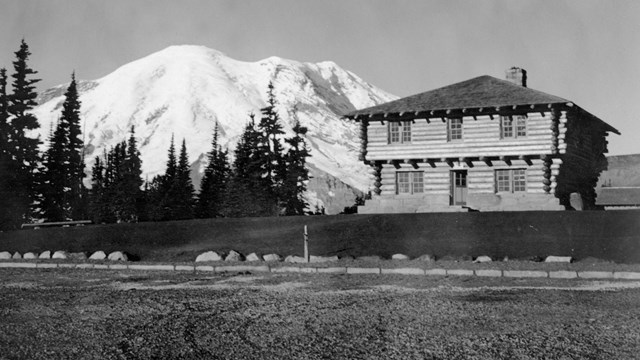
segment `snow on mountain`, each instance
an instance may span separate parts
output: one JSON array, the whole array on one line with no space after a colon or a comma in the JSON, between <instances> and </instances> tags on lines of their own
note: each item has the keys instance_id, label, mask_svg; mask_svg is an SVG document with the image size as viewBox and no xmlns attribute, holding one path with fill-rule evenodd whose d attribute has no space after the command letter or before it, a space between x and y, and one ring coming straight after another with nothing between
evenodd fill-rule
<instances>
[{"instance_id":1,"label":"snow on mountain","mask_svg":"<svg viewBox=\"0 0 640 360\"><path fill-rule=\"evenodd\" d=\"M101 155L104 150L127 138L130 127L134 125L142 157L144 176L151 177L164 171L170 139L174 134L177 147L186 138L189 158L194 162L196 176L203 171L207 153L210 149L214 124L219 121L220 143L232 151L252 112L259 118L259 109L265 106L268 81L273 81L280 115L287 134L291 134L291 127L296 119L309 128L307 138L312 157L308 160L318 178L333 177L360 191L367 191L371 182L368 168L357 159L359 143L357 125L339 117L350 110L376 105L397 98L367 83L356 75L341 68L333 62L305 63L274 57L255 62L245 62L232 59L215 50L200 46L173 46L123 66L101 79L78 82L84 127L87 170L91 169L95 156ZM39 95L39 105L33 112L41 123L41 138L47 139L50 130L60 115L66 84L48 90ZM330 189L309 189L325 193L310 194L311 198L324 198L323 204L336 193Z\"/></svg>"}]
</instances>

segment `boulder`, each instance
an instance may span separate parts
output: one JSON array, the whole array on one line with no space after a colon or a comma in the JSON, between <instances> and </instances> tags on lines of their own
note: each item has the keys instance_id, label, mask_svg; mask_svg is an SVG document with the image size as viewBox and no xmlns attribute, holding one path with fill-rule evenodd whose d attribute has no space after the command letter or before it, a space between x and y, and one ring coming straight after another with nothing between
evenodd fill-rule
<instances>
[{"instance_id":1,"label":"boulder","mask_svg":"<svg viewBox=\"0 0 640 360\"><path fill-rule=\"evenodd\" d=\"M37 257L35 253L31 252L28 252L23 255L23 259L36 259Z\"/></svg>"},{"instance_id":2,"label":"boulder","mask_svg":"<svg viewBox=\"0 0 640 360\"><path fill-rule=\"evenodd\" d=\"M410 259L409 256L402 254L393 254L391 258L393 260L408 260Z\"/></svg>"},{"instance_id":3,"label":"boulder","mask_svg":"<svg viewBox=\"0 0 640 360\"><path fill-rule=\"evenodd\" d=\"M285 258L284 262L293 263L306 263L306 259L303 257L290 255Z\"/></svg>"},{"instance_id":4,"label":"boulder","mask_svg":"<svg viewBox=\"0 0 640 360\"><path fill-rule=\"evenodd\" d=\"M429 254L425 254L420 256L415 260L426 262L431 262L435 261L435 257L432 255Z\"/></svg>"},{"instance_id":5,"label":"boulder","mask_svg":"<svg viewBox=\"0 0 640 360\"><path fill-rule=\"evenodd\" d=\"M544 261L545 262L550 262L571 263L572 261L572 257L568 256L547 256Z\"/></svg>"},{"instance_id":6,"label":"boulder","mask_svg":"<svg viewBox=\"0 0 640 360\"><path fill-rule=\"evenodd\" d=\"M106 259L107 256L104 251L96 251L88 258L91 260L102 260Z\"/></svg>"},{"instance_id":7,"label":"boulder","mask_svg":"<svg viewBox=\"0 0 640 360\"><path fill-rule=\"evenodd\" d=\"M51 257L51 252L47 250L47 251L42 252L38 257L40 259L50 259Z\"/></svg>"},{"instance_id":8,"label":"boulder","mask_svg":"<svg viewBox=\"0 0 640 360\"><path fill-rule=\"evenodd\" d=\"M492 262L492 261L491 257L487 256L479 256L472 262L477 263L485 263Z\"/></svg>"},{"instance_id":9,"label":"boulder","mask_svg":"<svg viewBox=\"0 0 640 360\"><path fill-rule=\"evenodd\" d=\"M247 254L246 261L251 262L259 261L261 260L259 256L256 253L252 253L248 255Z\"/></svg>"},{"instance_id":10,"label":"boulder","mask_svg":"<svg viewBox=\"0 0 640 360\"><path fill-rule=\"evenodd\" d=\"M339 261L338 256L315 256L311 255L310 258L310 262L313 263L317 263L332 262Z\"/></svg>"},{"instance_id":11,"label":"boulder","mask_svg":"<svg viewBox=\"0 0 640 360\"><path fill-rule=\"evenodd\" d=\"M194 261L199 262L218 261L222 261L223 259L222 258L217 252L213 251L207 251L197 256L196 260Z\"/></svg>"},{"instance_id":12,"label":"boulder","mask_svg":"<svg viewBox=\"0 0 640 360\"><path fill-rule=\"evenodd\" d=\"M70 254L65 251L59 250L60 251L56 251L51 257L51 259L68 259Z\"/></svg>"},{"instance_id":13,"label":"boulder","mask_svg":"<svg viewBox=\"0 0 640 360\"><path fill-rule=\"evenodd\" d=\"M4 252L0 252L0 259L3 260L11 259L12 256L11 253L10 253L6 251L2 251Z\"/></svg>"},{"instance_id":14,"label":"boulder","mask_svg":"<svg viewBox=\"0 0 640 360\"><path fill-rule=\"evenodd\" d=\"M233 250L230 250L230 251L224 260L227 261L241 261L243 260L243 256L239 253Z\"/></svg>"},{"instance_id":15,"label":"boulder","mask_svg":"<svg viewBox=\"0 0 640 360\"><path fill-rule=\"evenodd\" d=\"M87 259L87 255L83 252L75 252L69 254L69 258L75 260L85 260Z\"/></svg>"},{"instance_id":16,"label":"boulder","mask_svg":"<svg viewBox=\"0 0 640 360\"><path fill-rule=\"evenodd\" d=\"M570 196L570 204L572 208L578 211L580 211L584 210L584 205L583 200L581 194L577 193L571 193Z\"/></svg>"},{"instance_id":17,"label":"boulder","mask_svg":"<svg viewBox=\"0 0 640 360\"><path fill-rule=\"evenodd\" d=\"M113 261L128 261L128 258L126 254L120 251L113 251L115 252L111 252L108 256L108 260Z\"/></svg>"},{"instance_id":18,"label":"boulder","mask_svg":"<svg viewBox=\"0 0 640 360\"><path fill-rule=\"evenodd\" d=\"M22 255L18 252L15 252L12 257L12 259L22 259Z\"/></svg>"},{"instance_id":19,"label":"boulder","mask_svg":"<svg viewBox=\"0 0 640 360\"><path fill-rule=\"evenodd\" d=\"M276 254L267 254L263 256L263 260L267 262L275 262L282 261L282 257L280 255Z\"/></svg>"}]
</instances>

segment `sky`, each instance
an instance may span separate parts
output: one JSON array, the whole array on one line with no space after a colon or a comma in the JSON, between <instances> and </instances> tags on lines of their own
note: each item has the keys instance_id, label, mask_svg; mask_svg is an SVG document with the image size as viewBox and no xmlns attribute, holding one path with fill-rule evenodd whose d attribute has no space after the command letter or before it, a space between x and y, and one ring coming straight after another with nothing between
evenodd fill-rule
<instances>
[{"instance_id":1,"label":"sky","mask_svg":"<svg viewBox=\"0 0 640 360\"><path fill-rule=\"evenodd\" d=\"M618 129L623 135L609 135L609 155L640 153L640 1L632 0L445 0L441 1L429 0L175 0L0 0L0 66L12 71L12 61L22 38L27 42L32 53L30 63L42 80L38 86L39 90L67 82L74 70L78 79L90 80L103 77L122 65L173 45L195 44L218 50L235 60L256 61L272 56L307 62L333 61L372 84L398 96L407 96L483 75L504 78L504 71L513 65L527 70L529 87L570 100Z\"/></svg>"}]
</instances>

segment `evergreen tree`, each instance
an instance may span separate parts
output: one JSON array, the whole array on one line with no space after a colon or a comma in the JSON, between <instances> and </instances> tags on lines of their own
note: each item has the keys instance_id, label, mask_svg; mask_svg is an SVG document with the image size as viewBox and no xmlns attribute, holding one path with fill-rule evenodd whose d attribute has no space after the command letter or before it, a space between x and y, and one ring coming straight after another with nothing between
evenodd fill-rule
<instances>
[{"instance_id":1,"label":"evergreen tree","mask_svg":"<svg viewBox=\"0 0 640 360\"><path fill-rule=\"evenodd\" d=\"M198 197L197 210L197 214L199 218L211 218L221 216L226 188L230 174L227 151L223 151L218 144L218 123L216 122L214 129L214 134L212 144L212 148L208 155L208 164L204 172L200 187L200 193Z\"/></svg>"},{"instance_id":2,"label":"evergreen tree","mask_svg":"<svg viewBox=\"0 0 640 360\"><path fill-rule=\"evenodd\" d=\"M92 170L92 184L90 194L90 205L89 210L93 223L102 223L106 217L105 210L106 207L104 202L105 182L105 166L98 155L96 156Z\"/></svg>"},{"instance_id":3,"label":"evergreen tree","mask_svg":"<svg viewBox=\"0 0 640 360\"><path fill-rule=\"evenodd\" d=\"M65 200L67 197L67 175L65 171L65 163L67 159L65 157L65 149L67 137L66 129L59 120L52 135L49 140L50 145L43 157L43 164L44 170L41 174L42 180L40 184L42 194L41 215L46 221L61 221L66 220L66 205Z\"/></svg>"},{"instance_id":4,"label":"evergreen tree","mask_svg":"<svg viewBox=\"0 0 640 360\"><path fill-rule=\"evenodd\" d=\"M273 82L269 82L267 96L267 106L261 109L262 116L258 125L261 134L258 148L261 152L263 177L264 175L270 188L278 196L284 176L282 172L283 164L283 149L279 138L284 132L281 125L279 115L275 108L277 103L275 98Z\"/></svg>"},{"instance_id":5,"label":"evergreen tree","mask_svg":"<svg viewBox=\"0 0 640 360\"><path fill-rule=\"evenodd\" d=\"M7 80L6 69L2 68L0 71L0 194L3 204L0 208L0 230L17 228L20 224L24 213L24 207L20 198L15 191L22 188L17 176L17 164L12 157L10 133L9 112L8 113L9 101L9 97L7 93Z\"/></svg>"},{"instance_id":6,"label":"evergreen tree","mask_svg":"<svg viewBox=\"0 0 640 360\"><path fill-rule=\"evenodd\" d=\"M229 217L264 216L274 216L278 214L277 199L271 185L271 180L264 175L264 154L260 148L261 134L256 128L254 117L252 113L250 122L246 126L244 131L236 147L232 174L224 203L223 215Z\"/></svg>"},{"instance_id":7,"label":"evergreen tree","mask_svg":"<svg viewBox=\"0 0 640 360\"><path fill-rule=\"evenodd\" d=\"M90 210L94 222L135 222L142 218L146 218L144 203L144 194L141 188L143 184L141 176L141 165L140 155L135 137L135 130L132 126L128 141L123 141L103 154L103 158L96 157L93 168Z\"/></svg>"},{"instance_id":8,"label":"evergreen tree","mask_svg":"<svg viewBox=\"0 0 640 360\"><path fill-rule=\"evenodd\" d=\"M141 188L143 184L142 175L142 163L140 157L140 153L137 146L137 141L135 137L135 129L133 125L130 131L130 135L127 146L124 168L123 180L124 184L124 193L126 197L126 204L123 212L125 221L138 221L143 211L143 196Z\"/></svg>"},{"instance_id":9,"label":"evergreen tree","mask_svg":"<svg viewBox=\"0 0 640 360\"><path fill-rule=\"evenodd\" d=\"M67 170L67 175L69 183L69 196L66 202L70 208L68 215L72 219L81 219L86 217L87 213L86 205L87 201L86 197L87 191L83 184L83 180L86 175L84 171L85 166L84 161L84 143L81 137L80 110L81 104L79 100L79 96L74 72L72 75L72 80L65 94L65 99L63 106L61 121L67 127L68 135L68 142L66 146Z\"/></svg>"},{"instance_id":10,"label":"evergreen tree","mask_svg":"<svg viewBox=\"0 0 640 360\"><path fill-rule=\"evenodd\" d=\"M175 150L174 139L173 134L171 139L170 146L168 152L168 159L164 176L162 177L164 190L169 191L175 182L177 174L177 163Z\"/></svg>"},{"instance_id":11,"label":"evergreen tree","mask_svg":"<svg viewBox=\"0 0 640 360\"><path fill-rule=\"evenodd\" d=\"M20 48L15 54L17 59L13 62L14 69L12 86L13 94L7 95L9 100L7 110L10 117L8 136L9 148L15 172L15 185L12 190L16 201L12 200L13 210L19 214L23 221L30 219L30 208L36 198L35 173L39 156L38 152L39 138L34 139L27 136L28 131L37 129L39 125L37 117L27 112L37 104L35 100L37 96L35 85L40 79L31 79L37 72L28 67L27 60L31 54L25 41L22 40Z\"/></svg>"},{"instance_id":12,"label":"evergreen tree","mask_svg":"<svg viewBox=\"0 0 640 360\"><path fill-rule=\"evenodd\" d=\"M72 74L72 80L66 91L61 116L50 140L50 146L43 158L43 170L41 174L41 184L42 201L40 205L43 217L48 221L61 221L75 219L80 219L86 217L86 190L83 184L84 173L83 142L81 138L80 115L80 104L76 87L75 74Z\"/></svg>"},{"instance_id":13,"label":"evergreen tree","mask_svg":"<svg viewBox=\"0 0 640 360\"><path fill-rule=\"evenodd\" d=\"M183 139L179 160L176 160L174 140L172 135L170 147L168 153L167 167L164 175L155 177L149 185L148 203L148 218L155 221L166 220L191 219L194 215L194 190L190 175L190 166L187 154L186 143Z\"/></svg>"},{"instance_id":14,"label":"evergreen tree","mask_svg":"<svg viewBox=\"0 0 640 360\"><path fill-rule=\"evenodd\" d=\"M172 219L180 220L181 219L192 219L194 216L194 195L195 191L190 176L190 164L188 158L186 146L186 141L183 139L182 145L177 168L175 182L172 193L173 197L174 208L172 208Z\"/></svg>"},{"instance_id":15,"label":"evergreen tree","mask_svg":"<svg viewBox=\"0 0 640 360\"><path fill-rule=\"evenodd\" d=\"M283 206L285 215L303 215L308 205L303 197L306 187L306 182L309 178L306 166L306 158L310 156L309 151L306 146L305 136L308 129L300 125L297 119L293 127L294 136L285 140L289 145L289 149L286 155L286 173L281 193Z\"/></svg>"}]
</instances>

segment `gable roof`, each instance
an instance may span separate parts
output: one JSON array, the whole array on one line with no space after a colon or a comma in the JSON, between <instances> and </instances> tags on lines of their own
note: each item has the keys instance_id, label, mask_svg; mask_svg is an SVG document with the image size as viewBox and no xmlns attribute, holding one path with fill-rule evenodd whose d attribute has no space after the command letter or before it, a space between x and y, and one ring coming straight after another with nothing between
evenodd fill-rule
<instances>
[{"instance_id":1,"label":"gable roof","mask_svg":"<svg viewBox=\"0 0 640 360\"><path fill-rule=\"evenodd\" d=\"M353 111L345 116L349 117L360 115L365 115L385 113L396 113L440 110L474 108L484 108L519 105L568 103L568 100L536 90L518 85L509 81L498 79L492 76L484 75L454 84L364 109Z\"/></svg>"},{"instance_id":2,"label":"gable roof","mask_svg":"<svg viewBox=\"0 0 640 360\"><path fill-rule=\"evenodd\" d=\"M488 75L485 75L429 91L406 97L375 106L353 111L343 116L354 119L362 115L371 116L378 115L414 113L430 111L445 111L469 109L486 109L504 107L560 104L564 106L573 107L601 125L605 130L619 134L618 130L580 107L576 106L569 100L516 84L506 80L502 80Z\"/></svg>"},{"instance_id":3,"label":"gable roof","mask_svg":"<svg viewBox=\"0 0 640 360\"><path fill-rule=\"evenodd\" d=\"M609 206L640 206L640 187L602 187L598 192L596 200L596 205Z\"/></svg>"}]
</instances>

